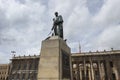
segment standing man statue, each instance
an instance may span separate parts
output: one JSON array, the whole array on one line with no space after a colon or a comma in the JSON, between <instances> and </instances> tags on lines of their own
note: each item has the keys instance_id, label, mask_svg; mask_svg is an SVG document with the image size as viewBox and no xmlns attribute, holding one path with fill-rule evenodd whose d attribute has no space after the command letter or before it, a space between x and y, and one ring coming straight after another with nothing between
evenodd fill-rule
<instances>
[{"instance_id":1,"label":"standing man statue","mask_svg":"<svg viewBox=\"0 0 120 80\"><path fill-rule=\"evenodd\" d=\"M63 19L61 15L58 15L58 12L55 12L55 18L53 18L53 25L52 30L54 30L54 35L58 35L59 37L63 38Z\"/></svg>"}]
</instances>

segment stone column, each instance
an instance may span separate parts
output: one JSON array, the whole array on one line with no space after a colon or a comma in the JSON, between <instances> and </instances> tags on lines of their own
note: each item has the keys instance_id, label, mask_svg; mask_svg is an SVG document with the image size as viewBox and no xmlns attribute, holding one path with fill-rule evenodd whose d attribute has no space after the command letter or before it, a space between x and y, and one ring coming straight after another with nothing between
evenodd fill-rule
<instances>
[{"instance_id":1,"label":"stone column","mask_svg":"<svg viewBox=\"0 0 120 80\"><path fill-rule=\"evenodd\" d=\"M91 75L91 80L94 80L94 75L93 64L92 60L90 58L90 63Z\"/></svg>"},{"instance_id":2,"label":"stone column","mask_svg":"<svg viewBox=\"0 0 120 80\"><path fill-rule=\"evenodd\" d=\"M77 76L78 72L77 72L77 69L75 69L75 79L77 80L78 79L78 75ZM77 68L77 67L76 67ZM74 80L74 79L73 80Z\"/></svg>"},{"instance_id":3,"label":"stone column","mask_svg":"<svg viewBox=\"0 0 120 80\"><path fill-rule=\"evenodd\" d=\"M99 73L99 77L100 79L98 80L102 80L102 76L101 69L101 64L99 60L97 63L97 65Z\"/></svg>"},{"instance_id":4,"label":"stone column","mask_svg":"<svg viewBox=\"0 0 120 80\"><path fill-rule=\"evenodd\" d=\"M83 68L84 66L84 80L86 80L86 62L84 57Z\"/></svg>"},{"instance_id":5,"label":"stone column","mask_svg":"<svg viewBox=\"0 0 120 80\"><path fill-rule=\"evenodd\" d=\"M89 63L88 73L89 71L88 76L89 74L89 80L91 80L91 70L90 72L91 68L90 70L90 65Z\"/></svg>"},{"instance_id":6,"label":"stone column","mask_svg":"<svg viewBox=\"0 0 120 80\"><path fill-rule=\"evenodd\" d=\"M119 69L118 71L119 67L117 64L120 62L116 61L113 61L113 72L115 73L116 79L117 80L119 80L119 71L118 73Z\"/></svg>"},{"instance_id":7,"label":"stone column","mask_svg":"<svg viewBox=\"0 0 120 80\"><path fill-rule=\"evenodd\" d=\"M105 78L105 80L108 80L107 73L106 67L107 69L106 64L106 63L107 62L103 61L104 71L105 76L104 74Z\"/></svg>"},{"instance_id":8,"label":"stone column","mask_svg":"<svg viewBox=\"0 0 120 80\"><path fill-rule=\"evenodd\" d=\"M105 70L103 60L101 63L101 79L104 80L105 80Z\"/></svg>"},{"instance_id":9,"label":"stone column","mask_svg":"<svg viewBox=\"0 0 120 80\"><path fill-rule=\"evenodd\" d=\"M106 79L109 80L111 79L111 72L112 68L111 70L109 62L108 60L104 61L106 62L106 67L105 65L106 69L105 67L106 71Z\"/></svg>"},{"instance_id":10,"label":"stone column","mask_svg":"<svg viewBox=\"0 0 120 80\"><path fill-rule=\"evenodd\" d=\"M80 80L80 74L79 67L79 63L77 61L77 80Z\"/></svg>"},{"instance_id":11,"label":"stone column","mask_svg":"<svg viewBox=\"0 0 120 80\"><path fill-rule=\"evenodd\" d=\"M81 65L79 66L80 76L80 80L82 80L82 74Z\"/></svg>"}]
</instances>

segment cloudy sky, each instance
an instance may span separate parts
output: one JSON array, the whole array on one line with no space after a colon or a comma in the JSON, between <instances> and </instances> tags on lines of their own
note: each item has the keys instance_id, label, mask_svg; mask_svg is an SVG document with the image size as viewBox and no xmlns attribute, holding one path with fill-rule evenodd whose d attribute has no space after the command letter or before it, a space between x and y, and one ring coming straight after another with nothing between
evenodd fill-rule
<instances>
[{"instance_id":1,"label":"cloudy sky","mask_svg":"<svg viewBox=\"0 0 120 80\"><path fill-rule=\"evenodd\" d=\"M71 47L71 51L74 52L78 52L79 42L81 46L82 51L94 51L98 50L101 51L105 49L110 51L110 48L119 49L120 51L120 0L0 0L0 63L6 63L10 62L9 60L12 56L11 50L12 51L16 51L16 55L18 56L29 55L39 54L40 52L41 45L41 41L48 37L48 33L49 33L52 26L52 20L54 16L54 12L57 11L63 16L64 22L64 36L66 40L67 38L67 44Z\"/></svg>"}]
</instances>

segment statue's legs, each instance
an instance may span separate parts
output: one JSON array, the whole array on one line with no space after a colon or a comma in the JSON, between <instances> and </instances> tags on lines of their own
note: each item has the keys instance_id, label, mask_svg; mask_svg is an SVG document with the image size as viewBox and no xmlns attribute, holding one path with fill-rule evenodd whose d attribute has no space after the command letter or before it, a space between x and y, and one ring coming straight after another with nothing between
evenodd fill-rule
<instances>
[{"instance_id":1,"label":"statue's legs","mask_svg":"<svg viewBox=\"0 0 120 80\"><path fill-rule=\"evenodd\" d=\"M63 38L63 28L62 24L58 24L60 25L55 26L54 31L55 35L58 35L59 37Z\"/></svg>"},{"instance_id":2,"label":"statue's legs","mask_svg":"<svg viewBox=\"0 0 120 80\"><path fill-rule=\"evenodd\" d=\"M59 35L62 39L63 37L63 29L59 29Z\"/></svg>"},{"instance_id":3,"label":"statue's legs","mask_svg":"<svg viewBox=\"0 0 120 80\"><path fill-rule=\"evenodd\" d=\"M57 25L56 27L55 25L54 31L55 35L58 35Z\"/></svg>"},{"instance_id":4,"label":"statue's legs","mask_svg":"<svg viewBox=\"0 0 120 80\"><path fill-rule=\"evenodd\" d=\"M62 22L59 26L59 31L60 35L59 35L62 39L63 37L63 27Z\"/></svg>"}]
</instances>

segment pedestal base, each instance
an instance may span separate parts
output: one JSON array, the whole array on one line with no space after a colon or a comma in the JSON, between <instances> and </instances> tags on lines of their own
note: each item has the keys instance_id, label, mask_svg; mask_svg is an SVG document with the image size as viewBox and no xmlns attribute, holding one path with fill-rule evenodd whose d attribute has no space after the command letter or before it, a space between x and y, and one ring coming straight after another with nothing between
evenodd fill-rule
<instances>
[{"instance_id":1,"label":"pedestal base","mask_svg":"<svg viewBox=\"0 0 120 80\"><path fill-rule=\"evenodd\" d=\"M70 49L67 45L66 42L57 36L54 36L46 40L42 41L42 44L40 57L38 73L38 80L71 80L71 58Z\"/></svg>"}]
</instances>

